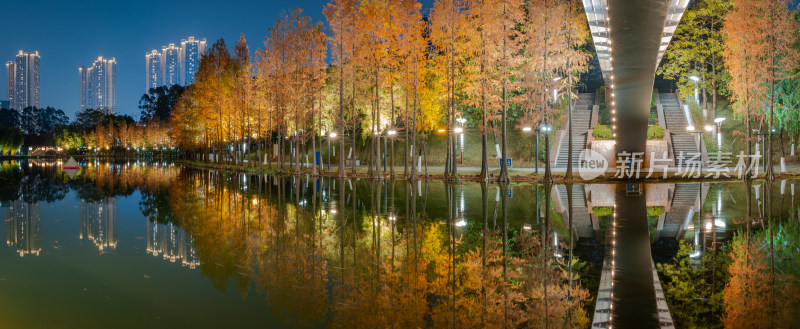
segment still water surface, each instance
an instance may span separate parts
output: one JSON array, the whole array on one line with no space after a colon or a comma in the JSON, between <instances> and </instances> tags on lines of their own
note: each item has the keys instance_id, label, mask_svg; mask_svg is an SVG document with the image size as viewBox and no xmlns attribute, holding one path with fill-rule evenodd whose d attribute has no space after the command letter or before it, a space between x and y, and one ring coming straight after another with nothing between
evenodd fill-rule
<instances>
[{"instance_id":1,"label":"still water surface","mask_svg":"<svg viewBox=\"0 0 800 329\"><path fill-rule=\"evenodd\" d=\"M384 181L300 177L273 177L188 169L175 164L89 161L80 170L62 171L56 162L38 161L4 162L0 168L1 236L7 237L5 246L0 246L0 328L313 328L318 327L575 328L722 327L800 327L799 224L794 181L656 184L541 185Z\"/></svg>"}]
</instances>

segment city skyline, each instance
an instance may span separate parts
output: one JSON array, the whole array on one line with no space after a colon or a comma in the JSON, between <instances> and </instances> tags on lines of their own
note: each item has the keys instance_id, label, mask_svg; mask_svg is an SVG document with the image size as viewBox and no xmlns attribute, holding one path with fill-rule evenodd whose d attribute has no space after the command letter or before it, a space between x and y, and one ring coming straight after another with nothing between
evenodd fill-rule
<instances>
[{"instance_id":1,"label":"city skyline","mask_svg":"<svg viewBox=\"0 0 800 329\"><path fill-rule=\"evenodd\" d=\"M220 38L224 38L227 45L232 46L243 32L252 52L262 47L269 28L281 13L295 7L299 7L316 22L324 20L322 9L327 1L315 0L300 3L289 1L255 2L247 1L232 1L223 6L207 1L177 1L160 4L157 10L134 1L122 1L111 3L96 1L82 2L81 6L55 1L0 2L0 12L14 13L1 21L0 25L5 31L15 31L7 34L0 46L0 61L11 60L19 50L38 51L43 60L41 68L40 107L49 106L61 109L73 120L80 109L80 99L74 95L80 90L75 75L76 67L87 64L86 60L100 56L117 59L117 114L127 114L138 120L140 111L137 104L144 93L142 86L142 55L153 49L161 50L163 46L173 42L180 48L180 40L192 36L206 38L209 47ZM6 82L4 78L0 83L0 90L6 90ZM33 24L29 22L47 22L40 24ZM4 92L0 100L5 100Z\"/></svg>"}]
</instances>

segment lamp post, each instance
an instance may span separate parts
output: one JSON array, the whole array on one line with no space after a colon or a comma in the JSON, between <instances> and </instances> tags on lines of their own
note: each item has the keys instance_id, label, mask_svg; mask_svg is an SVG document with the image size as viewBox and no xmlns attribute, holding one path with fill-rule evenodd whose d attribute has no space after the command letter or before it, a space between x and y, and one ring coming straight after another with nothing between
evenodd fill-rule
<instances>
[{"instance_id":1,"label":"lamp post","mask_svg":"<svg viewBox=\"0 0 800 329\"><path fill-rule=\"evenodd\" d=\"M702 175L703 169L703 165L704 163L702 157L702 137L703 131L701 130L695 130L695 126L688 126L687 129L688 132L697 134L698 151L698 155L700 158L699 163L700 161L699 169L701 177ZM712 132L714 128L710 125L705 125L704 128L705 132Z\"/></svg>"},{"instance_id":2,"label":"lamp post","mask_svg":"<svg viewBox=\"0 0 800 329\"><path fill-rule=\"evenodd\" d=\"M552 181L551 171L549 159L549 132L553 129L547 125L543 125L540 130L545 136L545 154L546 158L545 169L545 175L544 179L548 182Z\"/></svg>"},{"instance_id":3,"label":"lamp post","mask_svg":"<svg viewBox=\"0 0 800 329\"><path fill-rule=\"evenodd\" d=\"M767 166L765 154L765 145L767 133L761 133L759 129L753 129L753 134L759 138L760 138L761 142L761 151L759 155L762 157L763 167L764 172L766 172ZM758 144L755 152L759 152L758 148Z\"/></svg>"},{"instance_id":4,"label":"lamp post","mask_svg":"<svg viewBox=\"0 0 800 329\"><path fill-rule=\"evenodd\" d=\"M455 129L456 133L459 133L458 137L461 155L460 164L463 164L464 139L464 133L463 135L464 130L463 128L467 120L462 117L458 117L460 118L456 118L456 120L459 124L460 126Z\"/></svg>"},{"instance_id":5,"label":"lamp post","mask_svg":"<svg viewBox=\"0 0 800 329\"><path fill-rule=\"evenodd\" d=\"M331 156L331 151L330 147L331 139L335 138L338 136L336 132L331 132L328 134L327 145L327 156L328 158L327 169L330 170Z\"/></svg>"},{"instance_id":6,"label":"lamp post","mask_svg":"<svg viewBox=\"0 0 800 329\"><path fill-rule=\"evenodd\" d=\"M454 132L458 137L459 142L460 140L460 160L459 164L463 164L463 134L464 130L461 126L454 128Z\"/></svg>"},{"instance_id":7,"label":"lamp post","mask_svg":"<svg viewBox=\"0 0 800 329\"><path fill-rule=\"evenodd\" d=\"M727 119L723 117L719 117L714 119L714 122L716 125L717 130L715 135L717 140L718 152L721 152L722 141L721 130L721 123Z\"/></svg>"},{"instance_id":8,"label":"lamp post","mask_svg":"<svg viewBox=\"0 0 800 329\"><path fill-rule=\"evenodd\" d=\"M535 173L538 174L538 134L536 134L535 147L534 161L535 163ZM528 133L532 131L532 127L528 126L524 126L521 131Z\"/></svg>"},{"instance_id":9,"label":"lamp post","mask_svg":"<svg viewBox=\"0 0 800 329\"><path fill-rule=\"evenodd\" d=\"M695 86L694 93L696 103L699 105L699 93L698 82L700 81L700 77L696 75L691 75L690 74L689 79L693 81Z\"/></svg>"},{"instance_id":10,"label":"lamp post","mask_svg":"<svg viewBox=\"0 0 800 329\"><path fill-rule=\"evenodd\" d=\"M386 171L387 164L389 157L387 156L388 148L388 138L392 138L396 135L397 131L393 128L392 128L387 131L387 135L384 138L384 174Z\"/></svg>"}]
</instances>

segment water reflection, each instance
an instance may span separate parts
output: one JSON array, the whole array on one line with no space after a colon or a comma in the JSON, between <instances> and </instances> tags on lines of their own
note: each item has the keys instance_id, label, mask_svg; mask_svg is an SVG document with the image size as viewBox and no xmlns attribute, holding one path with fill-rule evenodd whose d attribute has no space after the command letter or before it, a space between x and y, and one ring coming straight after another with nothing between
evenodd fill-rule
<instances>
[{"instance_id":1,"label":"water reflection","mask_svg":"<svg viewBox=\"0 0 800 329\"><path fill-rule=\"evenodd\" d=\"M90 241L102 252L109 249L115 249L117 245L117 232L116 223L117 219L116 208L116 199L111 197L107 197L95 202L84 200L80 200L80 239Z\"/></svg>"},{"instance_id":2,"label":"water reflection","mask_svg":"<svg viewBox=\"0 0 800 329\"><path fill-rule=\"evenodd\" d=\"M39 202L27 202L21 199L18 199L10 202L7 211L7 245L11 247L15 247L20 257L28 255L38 256L41 251L41 211Z\"/></svg>"},{"instance_id":3,"label":"water reflection","mask_svg":"<svg viewBox=\"0 0 800 329\"><path fill-rule=\"evenodd\" d=\"M194 247L192 236L186 233L182 228L171 223L164 224L152 221L147 221L146 238L147 240L146 251L153 256L160 257L173 263L178 263L191 269L195 269L199 265L199 261L196 250Z\"/></svg>"},{"instance_id":4,"label":"water reflection","mask_svg":"<svg viewBox=\"0 0 800 329\"><path fill-rule=\"evenodd\" d=\"M521 327L544 328L629 327L797 327L792 311L798 311L798 209L794 205L794 182L558 185L495 184L350 180L299 176L281 177L186 169L167 163L109 163L92 160L76 173L66 174L53 165L3 164L0 178L16 187L0 189L7 212L9 245L28 254L42 252L40 232L31 248L27 234L58 224L40 218L41 207L63 199L66 209L72 207L65 195L75 192L79 205L80 239L91 241L95 250L116 252L102 256L130 261L141 255L183 265L160 270L199 269L176 274L169 286L185 285L180 278L194 272L205 279L191 290L213 287L220 294L198 293L197 301L223 309L221 297L232 291L243 305L256 304L260 310L236 321L246 324L269 323L273 326L310 327ZM129 199L134 199L137 222L126 228L118 219ZM157 271L152 263L140 263L146 273ZM39 258L69 257L45 252ZM16 214L22 208L27 209L27 217Z\"/></svg>"}]
</instances>

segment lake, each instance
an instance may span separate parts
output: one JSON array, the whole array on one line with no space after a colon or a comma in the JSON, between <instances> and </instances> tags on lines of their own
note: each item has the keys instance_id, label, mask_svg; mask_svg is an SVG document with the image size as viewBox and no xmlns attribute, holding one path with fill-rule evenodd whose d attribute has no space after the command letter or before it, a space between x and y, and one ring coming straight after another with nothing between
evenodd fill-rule
<instances>
[{"instance_id":1,"label":"lake","mask_svg":"<svg viewBox=\"0 0 800 329\"><path fill-rule=\"evenodd\" d=\"M793 180L582 185L498 184L356 180L302 176L277 177L194 169L163 161L114 161L83 158L80 170L62 170L58 160L4 161L0 166L0 235L8 239L0 251L0 328L321 328L425 327L468 328L513 328L800 327L800 233L799 182Z\"/></svg>"}]
</instances>

